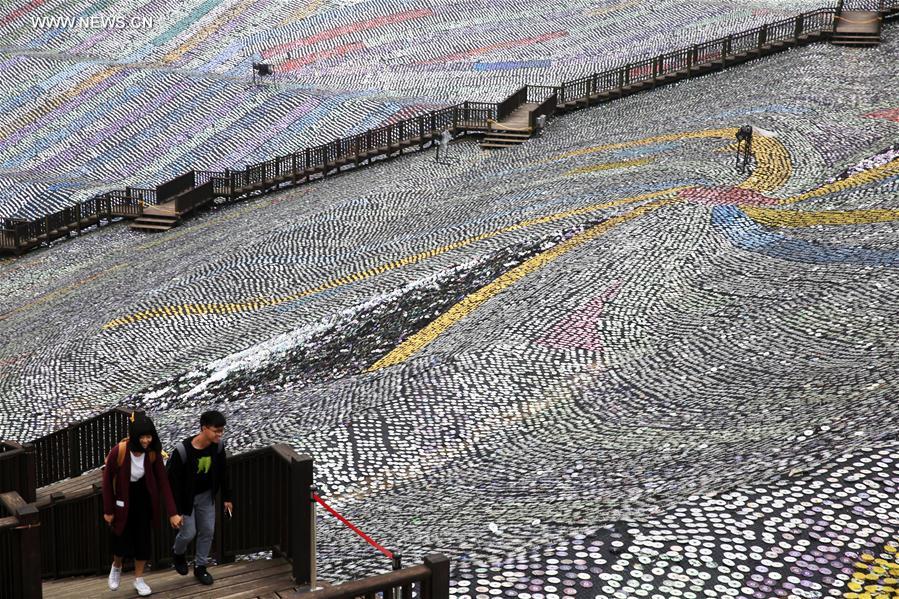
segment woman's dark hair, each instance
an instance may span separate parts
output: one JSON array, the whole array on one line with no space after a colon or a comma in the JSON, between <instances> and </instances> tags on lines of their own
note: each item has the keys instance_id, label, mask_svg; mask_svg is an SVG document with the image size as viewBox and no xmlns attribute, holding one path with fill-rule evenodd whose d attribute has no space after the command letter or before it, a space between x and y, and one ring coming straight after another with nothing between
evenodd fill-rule
<instances>
[{"instance_id":1,"label":"woman's dark hair","mask_svg":"<svg viewBox=\"0 0 899 599\"><path fill-rule=\"evenodd\" d=\"M161 443L154 424L150 418L144 415L135 414L133 421L129 423L129 441L128 446L130 451L137 452L143 452L145 451L140 443L140 437L144 435L152 435L153 439L148 447L146 451L155 451L157 454L161 452Z\"/></svg>"}]
</instances>

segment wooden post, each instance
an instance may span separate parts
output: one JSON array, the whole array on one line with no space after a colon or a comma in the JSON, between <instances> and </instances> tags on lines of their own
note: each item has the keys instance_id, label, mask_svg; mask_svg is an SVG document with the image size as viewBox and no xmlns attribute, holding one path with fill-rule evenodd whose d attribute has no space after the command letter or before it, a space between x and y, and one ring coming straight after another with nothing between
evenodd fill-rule
<instances>
[{"instance_id":1,"label":"wooden post","mask_svg":"<svg viewBox=\"0 0 899 599\"><path fill-rule=\"evenodd\" d=\"M216 519L214 530L213 549L217 557L219 563L234 562L234 555L228 556L226 551L225 534L224 529L225 523L225 515L221 493L218 493L214 500Z\"/></svg>"},{"instance_id":2,"label":"wooden post","mask_svg":"<svg viewBox=\"0 0 899 599\"><path fill-rule=\"evenodd\" d=\"M81 475L83 471L81 467L80 450L78 439L78 427L77 423L71 423L67 428L66 436L68 448L69 466L69 477L74 478Z\"/></svg>"},{"instance_id":3,"label":"wooden post","mask_svg":"<svg viewBox=\"0 0 899 599\"><path fill-rule=\"evenodd\" d=\"M431 573L428 584L428 594L423 594L422 599L449 599L449 560L446 556L439 554L432 554L424 557L424 564L430 569Z\"/></svg>"},{"instance_id":4,"label":"wooden post","mask_svg":"<svg viewBox=\"0 0 899 599\"><path fill-rule=\"evenodd\" d=\"M56 511L55 504L61 501L66 497L62 492L53 492L49 498L49 505L44 507L42 526L49 529L49 534L45 535L45 539L49 540L50 546L42 547L42 551L49 559L49 566L48 571L52 577L59 577L59 569L58 553L56 545L58 537L56 526Z\"/></svg>"},{"instance_id":5,"label":"wooden post","mask_svg":"<svg viewBox=\"0 0 899 599\"><path fill-rule=\"evenodd\" d=\"M108 538L108 529L102 521L102 515L104 509L101 484L93 483L91 487L92 510L98 525L90 528L92 539L83 539L87 546L98 548L109 548L103 541ZM97 575L102 575L108 573L109 569L109 564L108 560L109 552L100 550L102 551L95 551L94 554Z\"/></svg>"},{"instance_id":6,"label":"wooden post","mask_svg":"<svg viewBox=\"0 0 899 599\"><path fill-rule=\"evenodd\" d=\"M767 39L767 24L763 24L759 32L758 43L758 47L760 48L766 43Z\"/></svg>"},{"instance_id":7,"label":"wooden post","mask_svg":"<svg viewBox=\"0 0 899 599\"><path fill-rule=\"evenodd\" d=\"M804 16L803 14L799 14L795 19L795 23L794 36L798 42L798 38L803 34Z\"/></svg>"},{"instance_id":8,"label":"wooden post","mask_svg":"<svg viewBox=\"0 0 899 599\"><path fill-rule=\"evenodd\" d=\"M18 579L18 588L14 587L16 595L26 599L38 599L42 596L41 571L40 530L39 512L34 504L25 502L23 498L16 492L0 493L0 501L8 513L12 514L18 521L14 529L13 550L17 555L16 563L12 565L16 571L12 572L14 579Z\"/></svg>"},{"instance_id":9,"label":"wooden post","mask_svg":"<svg viewBox=\"0 0 899 599\"><path fill-rule=\"evenodd\" d=\"M36 471L36 451L33 444L29 443L23 446L24 455L23 466L22 494L25 501L31 503L36 502L36 490L37 486Z\"/></svg>"},{"instance_id":10,"label":"wooden post","mask_svg":"<svg viewBox=\"0 0 899 599\"><path fill-rule=\"evenodd\" d=\"M16 515L20 523L16 528L19 537L18 541L21 563L21 584L22 596L27 599L33 598L38 599L42 596L40 536L40 528L39 513L35 505L27 504L18 509Z\"/></svg>"},{"instance_id":11,"label":"wooden post","mask_svg":"<svg viewBox=\"0 0 899 599\"><path fill-rule=\"evenodd\" d=\"M289 495L290 499L288 516L289 536L288 548L292 563L292 576L298 585L311 584L314 573L315 562L314 541L314 512L311 493L313 470L313 459L304 455L300 460L292 460L290 466Z\"/></svg>"},{"instance_id":12,"label":"wooden post","mask_svg":"<svg viewBox=\"0 0 899 599\"><path fill-rule=\"evenodd\" d=\"M629 63L624 66L624 83L625 85L629 85L630 81L630 65Z\"/></svg>"}]
</instances>

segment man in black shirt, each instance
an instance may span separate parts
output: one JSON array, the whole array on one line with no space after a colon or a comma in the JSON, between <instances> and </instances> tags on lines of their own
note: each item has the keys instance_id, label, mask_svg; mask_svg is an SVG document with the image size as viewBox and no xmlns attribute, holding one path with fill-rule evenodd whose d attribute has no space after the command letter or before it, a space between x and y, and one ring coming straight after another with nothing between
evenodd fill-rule
<instances>
[{"instance_id":1,"label":"man in black shirt","mask_svg":"<svg viewBox=\"0 0 899 599\"><path fill-rule=\"evenodd\" d=\"M185 555L188 544L197 537L194 574L202 584L211 585L214 580L207 570L215 523L215 496L221 488L224 509L230 516L233 507L227 469L226 456L222 439L226 419L219 411L206 411L200 417L200 434L188 438L178 445L167 465L168 476L177 508L183 519L183 524L173 544L173 564L180 575L187 575L188 569Z\"/></svg>"}]
</instances>

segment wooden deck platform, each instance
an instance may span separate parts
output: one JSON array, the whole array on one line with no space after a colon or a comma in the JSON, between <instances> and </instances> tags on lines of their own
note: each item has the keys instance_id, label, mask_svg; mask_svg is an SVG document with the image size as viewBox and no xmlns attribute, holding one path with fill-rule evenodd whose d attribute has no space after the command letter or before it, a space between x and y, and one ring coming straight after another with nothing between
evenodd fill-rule
<instances>
[{"instance_id":1,"label":"wooden deck platform","mask_svg":"<svg viewBox=\"0 0 899 599\"><path fill-rule=\"evenodd\" d=\"M205 586L196 581L191 572L186 576L181 576L173 569L145 573L145 580L152 589L152 597L159 599L252 599L256 598L277 599L295 599L305 588L297 587L290 576L291 564L283 559L244 561L208 567L215 580L213 586ZM121 585L117 591L109 591L106 577L73 578L48 581L43 582L43 598L48 599L62 598L73 599L130 599L138 596L133 586L133 571L122 573Z\"/></svg>"}]
</instances>

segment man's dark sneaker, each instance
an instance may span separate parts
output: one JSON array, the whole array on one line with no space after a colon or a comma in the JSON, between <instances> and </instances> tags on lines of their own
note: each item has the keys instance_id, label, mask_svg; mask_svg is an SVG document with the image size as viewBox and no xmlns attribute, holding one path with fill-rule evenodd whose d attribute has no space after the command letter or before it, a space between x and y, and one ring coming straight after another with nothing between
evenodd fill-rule
<instances>
[{"instance_id":1,"label":"man's dark sneaker","mask_svg":"<svg viewBox=\"0 0 899 599\"><path fill-rule=\"evenodd\" d=\"M182 575L187 575L189 571L187 561L185 555L179 555L173 553L173 564L178 574Z\"/></svg>"},{"instance_id":2,"label":"man's dark sneaker","mask_svg":"<svg viewBox=\"0 0 899 599\"><path fill-rule=\"evenodd\" d=\"M196 579L200 582L205 585L213 585L213 578L207 571L206 566L194 566L194 575Z\"/></svg>"}]
</instances>

